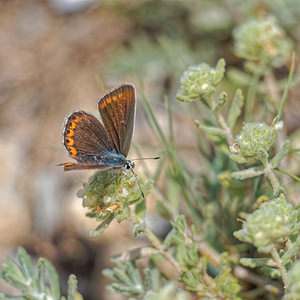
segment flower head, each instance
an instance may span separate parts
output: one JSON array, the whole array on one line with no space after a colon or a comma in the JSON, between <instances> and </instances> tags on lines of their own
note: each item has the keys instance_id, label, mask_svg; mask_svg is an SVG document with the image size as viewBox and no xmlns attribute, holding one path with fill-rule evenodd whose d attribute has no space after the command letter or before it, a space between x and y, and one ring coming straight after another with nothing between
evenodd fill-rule
<instances>
[{"instance_id":1,"label":"flower head","mask_svg":"<svg viewBox=\"0 0 300 300\"><path fill-rule=\"evenodd\" d=\"M181 78L181 84L176 96L179 100L184 101L191 101L203 99L206 99L211 96L214 92L217 85L223 77L225 70L225 63L224 59L220 59L217 64L216 68L213 68L208 65L204 63L197 65L189 67L183 74Z\"/></svg>"},{"instance_id":2,"label":"flower head","mask_svg":"<svg viewBox=\"0 0 300 300\"><path fill-rule=\"evenodd\" d=\"M262 122L261 123L257 122L249 122L244 125L242 130L236 139L237 142L231 146L231 152L244 158L248 160L252 159L259 158L266 153L267 153L273 144L277 135L276 128L269 126Z\"/></svg>"},{"instance_id":3,"label":"flower head","mask_svg":"<svg viewBox=\"0 0 300 300\"><path fill-rule=\"evenodd\" d=\"M82 206L89 208L88 217L94 217L99 221L104 221L100 225L99 230L92 235L97 235L103 232L114 218L119 222L120 222L126 219L130 216L130 205L137 203L143 199L142 193L138 185L137 180L130 172L122 171L103 172L99 171L90 177L88 183L84 184L83 189L79 190L77 196L83 199ZM152 186L152 182L149 182L141 187L145 195L149 193Z\"/></svg>"},{"instance_id":4,"label":"flower head","mask_svg":"<svg viewBox=\"0 0 300 300\"><path fill-rule=\"evenodd\" d=\"M287 202L285 198L281 196L270 201L262 203L259 208L247 217L242 229L233 233L235 237L242 241L254 244L258 249L258 251L268 253L274 248L277 241L281 238L289 237L300 229L299 212L295 209L291 203Z\"/></svg>"},{"instance_id":5,"label":"flower head","mask_svg":"<svg viewBox=\"0 0 300 300\"><path fill-rule=\"evenodd\" d=\"M266 17L263 19L252 19L247 21L236 28L233 33L235 42L234 47L236 55L242 58L244 58L250 61L269 61L273 66L278 67L282 66L286 60L290 57L292 49L292 43L290 39L286 37L286 34L273 17Z\"/></svg>"}]
</instances>

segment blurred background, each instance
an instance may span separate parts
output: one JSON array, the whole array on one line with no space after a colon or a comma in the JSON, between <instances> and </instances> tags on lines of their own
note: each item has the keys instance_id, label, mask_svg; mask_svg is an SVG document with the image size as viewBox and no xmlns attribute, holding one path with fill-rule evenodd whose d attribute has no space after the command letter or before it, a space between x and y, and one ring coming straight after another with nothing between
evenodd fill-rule
<instances>
[{"instance_id":1,"label":"blurred background","mask_svg":"<svg viewBox=\"0 0 300 300\"><path fill-rule=\"evenodd\" d=\"M13 255L18 245L25 247L33 257L44 256L56 266L62 284L66 283L69 273L75 273L78 278L80 291L86 300L103 299L113 299L105 290L106 279L101 276L101 270L110 265L109 260L111 256L147 243L143 238L133 238L130 222L123 226L112 225L101 238L94 239L88 238L88 232L96 227L95 223L87 218L76 193L93 171L65 172L56 165L70 160L61 142L62 123L66 115L77 109L81 109L97 114L96 103L105 91L124 82L135 83L138 98L137 119L133 145L128 158L157 156L162 144L150 125L141 103L142 96L146 94L163 131L169 123L166 106L170 107L173 113L174 139L180 156L188 168L194 172L205 171L206 165L200 159L197 148L203 136L192 121L202 115L198 105L189 106L176 100L175 96L182 72L190 65L205 62L214 66L219 58L225 58L228 70L241 67L244 61L234 55L232 31L238 24L251 17L272 14L294 43L295 52L299 51L300 29L300 7L297 0L265 0L261 1L231 0L185 0L140 0L136 1L110 0L1 0L0 5L0 235L0 262L7 255ZM300 122L298 110L300 89L295 86L290 93L284 117L287 134L296 133ZM155 160L137 164L136 171L141 180L146 179L145 167L151 175L159 165ZM229 94L233 94L237 84L227 77L222 84ZM279 79L288 76L288 62L276 70L275 76ZM152 192L148 200L150 209L158 196ZM8 286L1 281L0 291L12 292ZM160 183L162 191L165 185L162 178Z\"/></svg>"}]
</instances>

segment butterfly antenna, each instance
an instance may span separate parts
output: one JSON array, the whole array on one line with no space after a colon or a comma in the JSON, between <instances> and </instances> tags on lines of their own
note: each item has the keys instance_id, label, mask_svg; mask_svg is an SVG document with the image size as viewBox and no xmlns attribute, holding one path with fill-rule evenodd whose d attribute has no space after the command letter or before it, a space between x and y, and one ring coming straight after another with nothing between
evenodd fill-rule
<instances>
[{"instance_id":1,"label":"butterfly antenna","mask_svg":"<svg viewBox=\"0 0 300 300\"><path fill-rule=\"evenodd\" d=\"M140 160L151 160L149 159L156 160L160 158L161 157L152 157L148 158L139 158L131 159L131 161Z\"/></svg>"},{"instance_id":2,"label":"butterfly antenna","mask_svg":"<svg viewBox=\"0 0 300 300\"><path fill-rule=\"evenodd\" d=\"M139 188L141 192L141 194L144 200L145 200L145 196L142 189L139 181L136 174L134 172L132 168L131 170L138 184Z\"/></svg>"}]
</instances>

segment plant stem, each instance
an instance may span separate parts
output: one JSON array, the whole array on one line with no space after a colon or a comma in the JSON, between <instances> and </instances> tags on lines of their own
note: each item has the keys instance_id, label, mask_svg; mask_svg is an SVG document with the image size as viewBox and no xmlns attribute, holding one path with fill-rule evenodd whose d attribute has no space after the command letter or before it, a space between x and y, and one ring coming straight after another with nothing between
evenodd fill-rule
<instances>
[{"instance_id":1,"label":"plant stem","mask_svg":"<svg viewBox=\"0 0 300 300\"><path fill-rule=\"evenodd\" d=\"M289 238L287 243L288 251L281 257L281 261L285 264L289 262L289 261L294 258L295 260L300 247L300 237L299 235L293 245L290 240Z\"/></svg>"},{"instance_id":2,"label":"plant stem","mask_svg":"<svg viewBox=\"0 0 300 300\"><path fill-rule=\"evenodd\" d=\"M234 143L234 139L230 128L228 126L223 117L223 116L218 113L217 113L216 117L217 117L218 122L221 128L223 129L228 142L229 146L233 144Z\"/></svg>"},{"instance_id":3,"label":"plant stem","mask_svg":"<svg viewBox=\"0 0 300 300\"><path fill-rule=\"evenodd\" d=\"M251 121L251 117L254 104L254 102L256 94L259 81L260 78L262 73L262 70L257 71L259 72L255 72L252 78L249 89L248 88L247 99L245 106L245 120L246 122Z\"/></svg>"},{"instance_id":4,"label":"plant stem","mask_svg":"<svg viewBox=\"0 0 300 300\"><path fill-rule=\"evenodd\" d=\"M286 101L289 89L291 85L292 79L293 74L295 65L295 53L293 53L292 58L291 66L289 74L287 83L285 87L284 92L282 97L280 106L278 112L277 116L277 120L280 120L282 115L284 106Z\"/></svg>"},{"instance_id":5,"label":"plant stem","mask_svg":"<svg viewBox=\"0 0 300 300\"><path fill-rule=\"evenodd\" d=\"M290 172L287 172L279 168L275 168L275 170L290 177L295 180L300 182L300 177L297 176L289 173Z\"/></svg>"},{"instance_id":6,"label":"plant stem","mask_svg":"<svg viewBox=\"0 0 300 300\"><path fill-rule=\"evenodd\" d=\"M287 288L289 283L288 280L287 274L287 270L286 270L284 265L283 264L281 259L276 248L275 247L271 250L271 254L274 261L276 262L279 269L281 273L282 279L284 283L284 288Z\"/></svg>"},{"instance_id":7,"label":"plant stem","mask_svg":"<svg viewBox=\"0 0 300 300\"><path fill-rule=\"evenodd\" d=\"M177 272L178 277L181 270L179 265L177 262L169 252L164 250L164 248L162 244L152 231L149 228L145 223L145 230L144 232L149 240L156 249L174 266ZM143 224L144 222L138 216L133 213L131 214L131 218L135 223L139 224Z\"/></svg>"},{"instance_id":8,"label":"plant stem","mask_svg":"<svg viewBox=\"0 0 300 300\"><path fill-rule=\"evenodd\" d=\"M265 168L265 173L268 178L270 181L274 191L274 194L277 194L280 188L280 185L278 180L267 158L267 155L266 155L262 157L261 160Z\"/></svg>"}]
</instances>

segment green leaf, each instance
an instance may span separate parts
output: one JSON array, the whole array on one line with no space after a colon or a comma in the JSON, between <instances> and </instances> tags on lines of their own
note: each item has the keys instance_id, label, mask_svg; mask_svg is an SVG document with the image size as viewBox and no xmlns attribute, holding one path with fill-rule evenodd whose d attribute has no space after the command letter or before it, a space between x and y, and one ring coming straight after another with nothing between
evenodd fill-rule
<instances>
[{"instance_id":1,"label":"green leaf","mask_svg":"<svg viewBox=\"0 0 300 300\"><path fill-rule=\"evenodd\" d=\"M115 259L111 260L117 265L112 270L106 269L102 272L104 276L106 276L113 280L118 282L114 282L108 286L109 289L116 293L122 294L128 296L141 296L144 292L144 287L141 275L140 276L139 270L136 266L134 262L130 261L125 261Z\"/></svg>"},{"instance_id":2,"label":"green leaf","mask_svg":"<svg viewBox=\"0 0 300 300\"><path fill-rule=\"evenodd\" d=\"M276 168L280 162L286 155L288 153L290 142L287 140L284 144L280 149L278 153L274 156L270 163L271 168Z\"/></svg>"},{"instance_id":3,"label":"green leaf","mask_svg":"<svg viewBox=\"0 0 300 300\"><path fill-rule=\"evenodd\" d=\"M227 122L230 129L233 129L235 125L237 120L241 113L241 109L243 105L244 101L244 98L241 90L239 88L236 92L232 103L228 114Z\"/></svg>"},{"instance_id":4,"label":"green leaf","mask_svg":"<svg viewBox=\"0 0 300 300\"><path fill-rule=\"evenodd\" d=\"M145 214L146 206L146 202L147 201L143 200L141 201L136 205L135 209L135 213L138 217L143 218L144 218Z\"/></svg>"},{"instance_id":5,"label":"green leaf","mask_svg":"<svg viewBox=\"0 0 300 300\"><path fill-rule=\"evenodd\" d=\"M261 270L263 271L272 278L276 279L281 278L281 274L279 270L274 268L268 267L262 267Z\"/></svg>"},{"instance_id":6,"label":"green leaf","mask_svg":"<svg viewBox=\"0 0 300 300\"><path fill-rule=\"evenodd\" d=\"M89 233L89 236L92 237L96 237L102 234L105 230L110 224L113 220L114 218L114 214L110 214L97 228Z\"/></svg>"},{"instance_id":7,"label":"green leaf","mask_svg":"<svg viewBox=\"0 0 300 300\"><path fill-rule=\"evenodd\" d=\"M243 180L259 176L265 173L265 170L261 168L251 168L240 171L236 171L231 173L231 177L235 179Z\"/></svg>"},{"instance_id":8,"label":"green leaf","mask_svg":"<svg viewBox=\"0 0 300 300\"><path fill-rule=\"evenodd\" d=\"M44 263L48 274L50 287L50 292L54 299L59 299L60 297L60 290L58 274L57 274L56 270L52 264L47 260L43 258L39 259L44 261L42 262Z\"/></svg>"},{"instance_id":9,"label":"green leaf","mask_svg":"<svg viewBox=\"0 0 300 300\"><path fill-rule=\"evenodd\" d=\"M216 104L213 110L216 112L218 112L224 105L227 101L228 97L227 93L223 91L224 92L221 92L219 96Z\"/></svg>"},{"instance_id":10,"label":"green leaf","mask_svg":"<svg viewBox=\"0 0 300 300\"><path fill-rule=\"evenodd\" d=\"M287 251L285 253L281 258L283 264L284 264L288 263L291 259L291 258L296 256L300 248L300 236L298 236L296 241L291 248Z\"/></svg>"},{"instance_id":11,"label":"green leaf","mask_svg":"<svg viewBox=\"0 0 300 300\"><path fill-rule=\"evenodd\" d=\"M12 285L19 289L24 290L22 289L27 289L31 282L26 281L21 270L20 270L18 266L11 258L7 257L6 260L6 261L3 265L3 275L6 281L7 281Z\"/></svg>"},{"instance_id":12,"label":"green leaf","mask_svg":"<svg viewBox=\"0 0 300 300\"><path fill-rule=\"evenodd\" d=\"M18 248L18 259L19 265L10 258L6 257L6 263L3 264L3 269L0 274L2 278L16 288L22 293L22 297L13 297L0 293L0 299L21 299L36 300L41 299L62 300L66 300L65 298L60 296L60 289L58 275L53 265L49 261L44 258L38 258L37 264L38 272L34 269L31 258L23 248ZM78 293L76 293L76 299L79 300L83 297ZM74 298L67 299L69 300L73 300Z\"/></svg>"},{"instance_id":13,"label":"green leaf","mask_svg":"<svg viewBox=\"0 0 300 300\"><path fill-rule=\"evenodd\" d=\"M217 141L220 140L220 137L224 137L226 136L224 132L221 128L211 126L207 126L205 125L201 122L197 120L195 120L195 123L197 127L207 134L207 135L210 139L214 141L217 140Z\"/></svg>"},{"instance_id":14,"label":"green leaf","mask_svg":"<svg viewBox=\"0 0 300 300\"><path fill-rule=\"evenodd\" d=\"M23 274L25 278L30 279L28 278L33 278L35 277L34 270L31 260L30 256L27 253L24 248L20 247L18 249L18 260L20 265L20 269L21 269Z\"/></svg>"},{"instance_id":15,"label":"green leaf","mask_svg":"<svg viewBox=\"0 0 300 300\"><path fill-rule=\"evenodd\" d=\"M241 257L240 262L242 265L247 267L254 268L263 266L274 267L277 265L275 261L273 259L269 258L242 258Z\"/></svg>"},{"instance_id":16,"label":"green leaf","mask_svg":"<svg viewBox=\"0 0 300 300\"><path fill-rule=\"evenodd\" d=\"M40 261L38 261L38 273L37 284L37 288L42 294L45 290L46 278L46 268L45 264Z\"/></svg>"}]
</instances>

